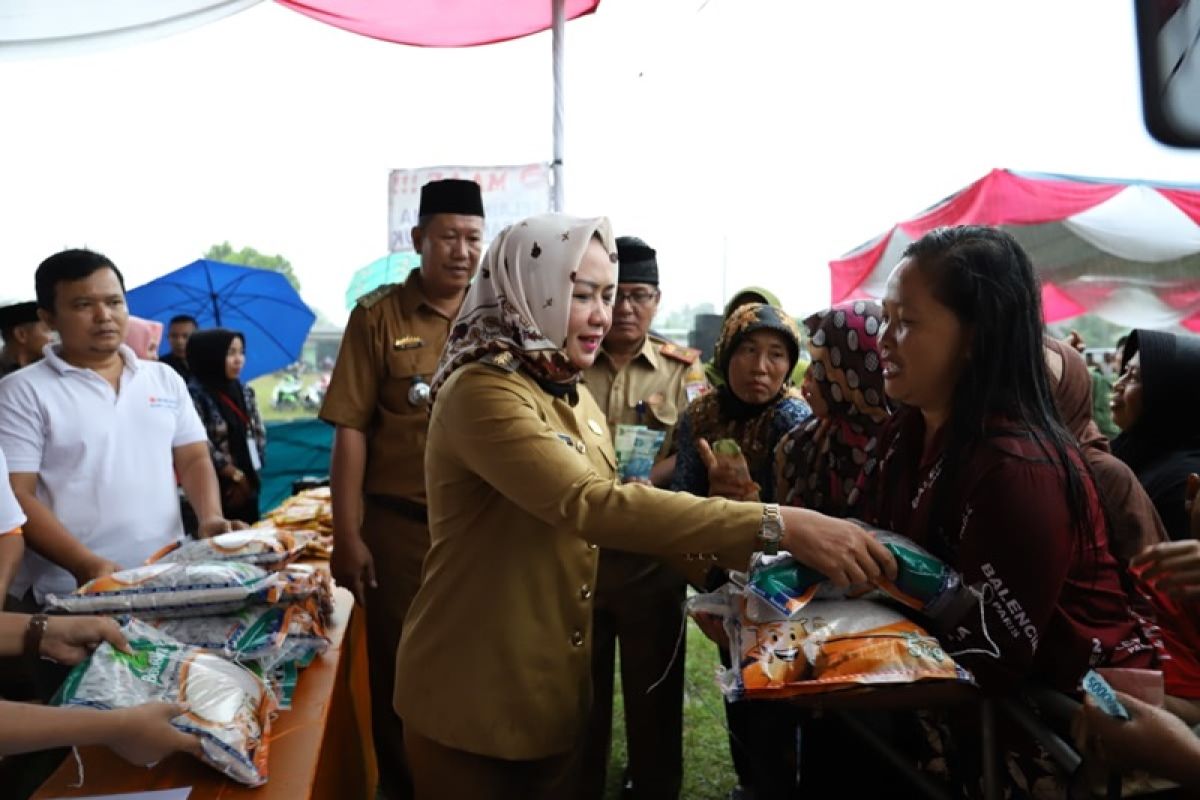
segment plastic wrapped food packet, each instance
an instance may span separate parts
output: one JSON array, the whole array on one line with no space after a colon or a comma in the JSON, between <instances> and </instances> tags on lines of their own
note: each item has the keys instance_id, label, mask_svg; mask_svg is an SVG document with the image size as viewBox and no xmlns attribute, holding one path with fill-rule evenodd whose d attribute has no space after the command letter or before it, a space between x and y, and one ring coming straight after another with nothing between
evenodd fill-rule
<instances>
[{"instance_id":1,"label":"plastic wrapped food packet","mask_svg":"<svg viewBox=\"0 0 1200 800\"><path fill-rule=\"evenodd\" d=\"M293 663L300 668L307 667L315 657L326 651L330 644L319 601L314 597L290 605L287 610L285 633L281 647L262 656L258 660L268 671L284 663Z\"/></svg>"},{"instance_id":2,"label":"plastic wrapped food packet","mask_svg":"<svg viewBox=\"0 0 1200 800\"><path fill-rule=\"evenodd\" d=\"M785 698L799 695L837 691L868 685L904 684L930 680L971 681L970 675L945 654L937 640L912 621L884 605L867 600L812 600L796 615L777 614L774 619L748 620L745 605L753 598L729 584L716 595L693 597L689 602L689 613L714 613L722 616L736 666L723 671L718 681L724 694L731 700Z\"/></svg>"},{"instance_id":3,"label":"plastic wrapped food packet","mask_svg":"<svg viewBox=\"0 0 1200 800\"><path fill-rule=\"evenodd\" d=\"M266 518L254 526L273 526L281 528L309 530L325 535L332 534L332 517L330 488L326 486L306 490L285 500L280 506L266 514Z\"/></svg>"},{"instance_id":4,"label":"plastic wrapped food packet","mask_svg":"<svg viewBox=\"0 0 1200 800\"><path fill-rule=\"evenodd\" d=\"M133 614L160 616L191 616L219 614L238 610L255 600L266 600L277 582L273 575L254 565L236 562L190 564L158 563L121 571L92 580L69 595L47 595L46 604L50 610L78 614Z\"/></svg>"},{"instance_id":5,"label":"plastic wrapped food packet","mask_svg":"<svg viewBox=\"0 0 1200 800\"><path fill-rule=\"evenodd\" d=\"M219 652L225 657L242 662L277 657L283 650L291 620L299 611L290 606L267 606L255 605L230 614L148 620L149 624L181 643Z\"/></svg>"},{"instance_id":6,"label":"plastic wrapped food packet","mask_svg":"<svg viewBox=\"0 0 1200 800\"><path fill-rule=\"evenodd\" d=\"M799 611L817 596L818 592L828 585L824 575L795 560L788 552L769 555L758 553L753 555L747 589L757 597L767 602L773 611L766 612L767 617L777 614L788 616ZM752 619L764 618L752 613Z\"/></svg>"},{"instance_id":7,"label":"plastic wrapped food packet","mask_svg":"<svg viewBox=\"0 0 1200 800\"><path fill-rule=\"evenodd\" d=\"M276 574L279 582L277 597L274 602L291 603L313 598L317 601L316 608L323 623L327 623L332 617L334 606L332 580L327 570L307 564L292 564Z\"/></svg>"},{"instance_id":8,"label":"plastic wrapped food packet","mask_svg":"<svg viewBox=\"0 0 1200 800\"><path fill-rule=\"evenodd\" d=\"M907 538L894 533L870 527L858 522L890 551L897 562L898 574L894 581L881 576L872 585L887 596L922 614L936 630L949 630L980 603L979 598L963 580L961 574L939 559ZM825 582L823 575L794 560L788 553L777 557L756 555L752 564L748 589L782 615L794 614L814 599L833 599L837 597L870 597L871 586L862 586L839 591Z\"/></svg>"},{"instance_id":9,"label":"plastic wrapped food packet","mask_svg":"<svg viewBox=\"0 0 1200 800\"><path fill-rule=\"evenodd\" d=\"M882 577L875 582L890 597L919 612L941 630L951 629L971 610L979 605L980 599L963 580L962 575L947 564L906 537L858 522L894 555L899 572L894 582Z\"/></svg>"},{"instance_id":10,"label":"plastic wrapped food packet","mask_svg":"<svg viewBox=\"0 0 1200 800\"><path fill-rule=\"evenodd\" d=\"M263 681L270 689L278 704L279 710L290 710L293 705L293 700L298 680L299 666L296 661L287 661L267 670L260 662L251 662L245 666Z\"/></svg>"},{"instance_id":11,"label":"plastic wrapped food packet","mask_svg":"<svg viewBox=\"0 0 1200 800\"><path fill-rule=\"evenodd\" d=\"M253 564L269 569L279 568L300 556L318 535L305 531L280 530L270 526L222 533L209 538L189 540L181 543L174 543L151 556L146 563L190 563L236 561Z\"/></svg>"},{"instance_id":12,"label":"plastic wrapped food packet","mask_svg":"<svg viewBox=\"0 0 1200 800\"><path fill-rule=\"evenodd\" d=\"M246 664L258 663L268 672L280 664L293 663L300 668L306 667L318 655L328 649L330 642L321 616L319 601L313 596L302 601L284 605L254 605L231 614L147 620L149 624L181 643L218 652L227 658Z\"/></svg>"},{"instance_id":13,"label":"plastic wrapped food packet","mask_svg":"<svg viewBox=\"0 0 1200 800\"><path fill-rule=\"evenodd\" d=\"M178 702L188 705L188 712L171 720L176 728L200 738L204 762L233 779L253 787L266 783L270 717L276 703L267 685L250 671L211 652L183 644L139 620L129 619L122 625L133 654L122 653L105 642L71 672L54 699L55 704L85 706L102 709L126 708L154 701Z\"/></svg>"}]
</instances>

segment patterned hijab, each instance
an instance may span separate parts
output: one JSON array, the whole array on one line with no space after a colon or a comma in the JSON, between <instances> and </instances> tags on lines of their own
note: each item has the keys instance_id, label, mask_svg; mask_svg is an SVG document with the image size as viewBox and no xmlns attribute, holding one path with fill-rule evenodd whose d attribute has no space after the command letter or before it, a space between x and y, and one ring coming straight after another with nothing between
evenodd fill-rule
<instances>
[{"instance_id":1,"label":"patterned hijab","mask_svg":"<svg viewBox=\"0 0 1200 800\"><path fill-rule=\"evenodd\" d=\"M888 413L884 403L884 390L877 343L882 308L873 301L854 301L813 314L804 320L808 335L812 360L808 371L828 410L826 418L814 416L786 436L776 453L777 496L786 504L805 507L835 516L860 516L865 488L876 471L878 438Z\"/></svg>"},{"instance_id":2,"label":"patterned hijab","mask_svg":"<svg viewBox=\"0 0 1200 800\"><path fill-rule=\"evenodd\" d=\"M781 335L787 346L790 358L788 376L799 359L800 337L799 328L794 320L779 308L765 303L751 302L737 307L726 319L714 350L714 361L724 381L728 384L728 369L732 356L746 336L761 330L772 331ZM785 390L788 383L785 378Z\"/></svg>"},{"instance_id":3,"label":"patterned hijab","mask_svg":"<svg viewBox=\"0 0 1200 800\"><path fill-rule=\"evenodd\" d=\"M491 354L506 352L515 357L526 372L543 384L575 384L582 373L565 354L571 299L577 269L593 237L599 237L613 264L617 264L616 245L609 220L603 217L585 219L556 214L534 216L504 229L490 246L453 325L430 388L434 396L456 369Z\"/></svg>"},{"instance_id":4,"label":"patterned hijab","mask_svg":"<svg viewBox=\"0 0 1200 800\"><path fill-rule=\"evenodd\" d=\"M714 360L724 381L716 390L697 399L688 409L694 438L705 438L710 444L721 439L732 439L737 441L746 459L751 476L762 485L767 496L773 496L773 485L769 484L772 454L780 437L793 422L784 427L779 423L788 413L797 414L791 407L799 407L801 416L807 416L808 411L786 379L777 395L765 404L748 404L737 397L730 388L728 378L729 363L740 342L748 335L760 330L769 330L781 335L787 343L790 359L788 376L797 361L800 342L799 329L794 320L783 311L762 303L741 305L726 321L714 352Z\"/></svg>"}]
</instances>

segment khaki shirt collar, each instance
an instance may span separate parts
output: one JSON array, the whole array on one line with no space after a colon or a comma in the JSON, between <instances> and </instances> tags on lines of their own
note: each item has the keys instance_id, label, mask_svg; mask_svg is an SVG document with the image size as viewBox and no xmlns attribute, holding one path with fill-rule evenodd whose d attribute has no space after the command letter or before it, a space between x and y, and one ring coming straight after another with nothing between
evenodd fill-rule
<instances>
[{"instance_id":1,"label":"khaki shirt collar","mask_svg":"<svg viewBox=\"0 0 1200 800\"><path fill-rule=\"evenodd\" d=\"M639 351L629 363L632 364L639 360L644 360L652 370L657 370L660 364L659 355L656 348L648 335L643 339L643 343ZM600 352L611 364L613 360L602 344Z\"/></svg>"},{"instance_id":2,"label":"khaki shirt collar","mask_svg":"<svg viewBox=\"0 0 1200 800\"><path fill-rule=\"evenodd\" d=\"M402 312L404 316L411 319L421 310L439 317L448 319L445 315L430 303L425 296L423 291L419 268L411 271L403 284L404 288L401 299Z\"/></svg>"}]
</instances>

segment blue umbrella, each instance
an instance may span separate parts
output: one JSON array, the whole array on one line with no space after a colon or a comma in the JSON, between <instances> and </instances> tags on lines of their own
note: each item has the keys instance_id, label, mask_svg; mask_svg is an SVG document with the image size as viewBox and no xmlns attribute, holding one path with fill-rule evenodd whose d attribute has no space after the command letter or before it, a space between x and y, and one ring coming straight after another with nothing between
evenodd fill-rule
<instances>
[{"instance_id":1,"label":"blue umbrella","mask_svg":"<svg viewBox=\"0 0 1200 800\"><path fill-rule=\"evenodd\" d=\"M302 300L284 275L274 271L201 259L127 292L127 302L131 314L167 324L172 317L183 314L195 317L200 328L221 327L241 332L245 339L247 361L241 377L247 381L283 368L297 361L316 315Z\"/></svg>"}]
</instances>

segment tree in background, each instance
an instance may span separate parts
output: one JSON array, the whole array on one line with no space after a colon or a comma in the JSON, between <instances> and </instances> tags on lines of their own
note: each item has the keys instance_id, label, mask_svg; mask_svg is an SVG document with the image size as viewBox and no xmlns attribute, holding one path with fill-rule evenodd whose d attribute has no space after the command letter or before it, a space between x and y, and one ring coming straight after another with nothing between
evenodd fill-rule
<instances>
[{"instance_id":1,"label":"tree in background","mask_svg":"<svg viewBox=\"0 0 1200 800\"><path fill-rule=\"evenodd\" d=\"M225 242L211 246L204 255L204 259L274 271L283 274L293 288L299 291L300 283L289 260L278 254L272 255L265 255L253 248L247 246L235 251L229 242Z\"/></svg>"}]
</instances>

